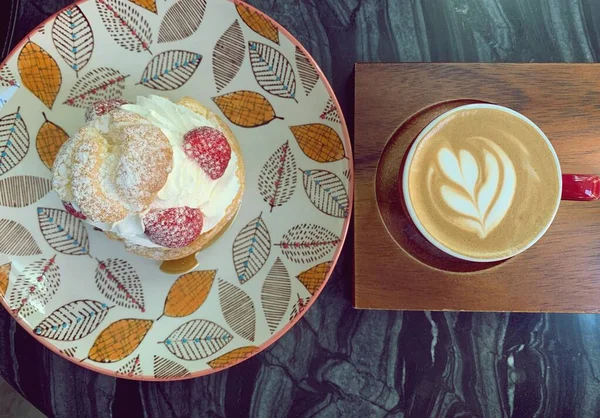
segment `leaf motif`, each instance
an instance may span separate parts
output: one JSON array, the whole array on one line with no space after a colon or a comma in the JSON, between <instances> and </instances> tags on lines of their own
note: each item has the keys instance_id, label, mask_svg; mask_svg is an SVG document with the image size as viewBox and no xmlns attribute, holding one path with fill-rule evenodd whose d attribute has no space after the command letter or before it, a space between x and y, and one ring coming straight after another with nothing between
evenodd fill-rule
<instances>
[{"instance_id":1,"label":"leaf motif","mask_svg":"<svg viewBox=\"0 0 600 418\"><path fill-rule=\"evenodd\" d=\"M255 219L251 221L239 232L234 241L233 246L233 259L238 279L242 284L252 278L265 264L269 256L271 249L271 239L266 225L261 215Z\"/></svg>"},{"instance_id":2,"label":"leaf motif","mask_svg":"<svg viewBox=\"0 0 600 418\"><path fill-rule=\"evenodd\" d=\"M213 72L217 89L219 93L225 86L229 84L239 71L243 62L245 54L245 43L242 31L239 22L236 20L224 33L217 42L213 54Z\"/></svg>"},{"instance_id":3,"label":"leaf motif","mask_svg":"<svg viewBox=\"0 0 600 418\"><path fill-rule=\"evenodd\" d=\"M33 329L35 334L50 339L64 341L74 341L85 337L94 331L105 318L108 313L109 309L106 304L97 301L85 299L71 302L57 309L49 315Z\"/></svg>"},{"instance_id":4,"label":"leaf motif","mask_svg":"<svg viewBox=\"0 0 600 418\"><path fill-rule=\"evenodd\" d=\"M72 358L74 357L76 353L78 348L76 347L71 347L61 350L59 350L60 353L70 358Z\"/></svg>"},{"instance_id":5,"label":"leaf motif","mask_svg":"<svg viewBox=\"0 0 600 418\"><path fill-rule=\"evenodd\" d=\"M22 272L17 278L12 286L8 302L13 314L25 318L34 313L43 313L45 307L58 289L60 284L60 273L59 268L55 261L56 255L50 259L43 259L36 261L24 268Z\"/></svg>"},{"instance_id":6,"label":"leaf motif","mask_svg":"<svg viewBox=\"0 0 600 418\"><path fill-rule=\"evenodd\" d=\"M495 195L499 185L500 180L499 177L500 171L498 163L490 152L485 152L484 160L487 167L487 173L486 178L479 191L476 202L478 207L482 213L487 213L492 203L494 195Z\"/></svg>"},{"instance_id":7,"label":"leaf motif","mask_svg":"<svg viewBox=\"0 0 600 418\"><path fill-rule=\"evenodd\" d=\"M55 59L42 48L29 40L22 49L19 55L17 64L23 85L44 103L51 110L62 83L62 75L59 67Z\"/></svg>"},{"instance_id":8,"label":"leaf motif","mask_svg":"<svg viewBox=\"0 0 600 418\"><path fill-rule=\"evenodd\" d=\"M121 0L96 0L96 5L102 21L107 31L118 44L129 51L138 52L147 51L151 53L149 47L152 42L152 33L151 28L147 20L142 16L138 10Z\"/></svg>"},{"instance_id":9,"label":"leaf motif","mask_svg":"<svg viewBox=\"0 0 600 418\"><path fill-rule=\"evenodd\" d=\"M242 2L236 2L236 8L238 13L247 26L255 32L277 44L279 44L279 32L275 24L267 17L263 14Z\"/></svg>"},{"instance_id":10,"label":"leaf motif","mask_svg":"<svg viewBox=\"0 0 600 418\"><path fill-rule=\"evenodd\" d=\"M289 303L291 299L291 283L289 274L285 266L279 257L278 257L268 274L263 285L261 295L261 299L265 317L271 333L276 330L288 308Z\"/></svg>"},{"instance_id":11,"label":"leaf motif","mask_svg":"<svg viewBox=\"0 0 600 418\"><path fill-rule=\"evenodd\" d=\"M328 126L323 124L305 124L307 125L291 126L290 128L300 147L305 154L313 160L321 163L337 161L345 157L345 153L343 143L340 137L335 130Z\"/></svg>"},{"instance_id":12,"label":"leaf motif","mask_svg":"<svg viewBox=\"0 0 600 418\"><path fill-rule=\"evenodd\" d=\"M138 309L142 312L145 312L143 287L139 277L130 263L124 260L116 258L110 258L103 261L99 261L95 274L95 281L98 288L103 295L109 300L123 307L133 309Z\"/></svg>"},{"instance_id":13,"label":"leaf motif","mask_svg":"<svg viewBox=\"0 0 600 418\"><path fill-rule=\"evenodd\" d=\"M286 203L292 196L296 190L297 176L296 163L295 158L289 147L289 142L286 141L283 145L278 148L270 157L261 170L258 181L258 185L259 191L263 197L264 201L268 203L271 208L271 213L275 206L280 206Z\"/></svg>"},{"instance_id":14,"label":"leaf motif","mask_svg":"<svg viewBox=\"0 0 600 418\"><path fill-rule=\"evenodd\" d=\"M349 200L347 192L341 179L335 174L326 170L303 170L303 182L304 188L309 199L317 209L329 215L340 218L344 218L348 216Z\"/></svg>"},{"instance_id":15,"label":"leaf motif","mask_svg":"<svg viewBox=\"0 0 600 418\"><path fill-rule=\"evenodd\" d=\"M321 119L326 120L337 123L340 123L340 118L338 110L332 98L329 98L325 108L321 114L320 117Z\"/></svg>"},{"instance_id":16,"label":"leaf motif","mask_svg":"<svg viewBox=\"0 0 600 418\"><path fill-rule=\"evenodd\" d=\"M187 377L191 374L188 369L174 361L155 355L154 358L154 377L158 379L175 379Z\"/></svg>"},{"instance_id":17,"label":"leaf motif","mask_svg":"<svg viewBox=\"0 0 600 418\"><path fill-rule=\"evenodd\" d=\"M27 206L37 201L45 196L52 188L51 180L44 178L26 175L21 175L0 179L0 205L10 207L19 208Z\"/></svg>"},{"instance_id":18,"label":"leaf motif","mask_svg":"<svg viewBox=\"0 0 600 418\"><path fill-rule=\"evenodd\" d=\"M253 341L255 337L255 331L256 317L254 305L249 296L242 290L233 285L221 280L219 282L219 295L222 312L227 323L237 334L249 340Z\"/></svg>"},{"instance_id":19,"label":"leaf motif","mask_svg":"<svg viewBox=\"0 0 600 418\"><path fill-rule=\"evenodd\" d=\"M16 256L29 256L41 254L41 251L30 232L25 227L14 221L6 219L0 219L0 253Z\"/></svg>"},{"instance_id":20,"label":"leaf motif","mask_svg":"<svg viewBox=\"0 0 600 418\"><path fill-rule=\"evenodd\" d=\"M185 84L192 76L198 67L202 59L201 55L196 53L180 50L170 50L162 53L154 57L146 67L141 78L139 83L145 86L156 90L165 91L177 89Z\"/></svg>"},{"instance_id":21,"label":"leaf motif","mask_svg":"<svg viewBox=\"0 0 600 418\"><path fill-rule=\"evenodd\" d=\"M501 161L503 172L503 180L496 200L487 212L487 217L485 221L485 230L489 232L498 226L508 211L508 209L512 204L514 197L514 192L516 185L516 173L511 160L507 154L498 152L501 151L497 146L496 152ZM486 160L489 158L494 158L491 153L486 153Z\"/></svg>"},{"instance_id":22,"label":"leaf motif","mask_svg":"<svg viewBox=\"0 0 600 418\"><path fill-rule=\"evenodd\" d=\"M231 341L233 337L225 329L213 322L200 319L196 319L185 323L177 328L164 342L168 350L174 355L184 360L197 360L209 357L220 350Z\"/></svg>"},{"instance_id":23,"label":"leaf motif","mask_svg":"<svg viewBox=\"0 0 600 418\"><path fill-rule=\"evenodd\" d=\"M3 298L6 294L8 288L9 280L12 264L10 263L5 263L7 264L0 265L0 298Z\"/></svg>"},{"instance_id":24,"label":"leaf motif","mask_svg":"<svg viewBox=\"0 0 600 418\"><path fill-rule=\"evenodd\" d=\"M460 161L467 190L474 194L476 185L479 178L479 168L475 159L471 153L465 150L461 150L459 153Z\"/></svg>"},{"instance_id":25,"label":"leaf motif","mask_svg":"<svg viewBox=\"0 0 600 418\"><path fill-rule=\"evenodd\" d=\"M295 56L296 64L298 69L298 73L302 84L304 88L306 96L309 96L316 84L319 79L319 75L316 69L302 50L298 47L296 47Z\"/></svg>"},{"instance_id":26,"label":"leaf motif","mask_svg":"<svg viewBox=\"0 0 600 418\"><path fill-rule=\"evenodd\" d=\"M72 88L68 98L64 103L70 106L82 108L87 108L97 101L117 98L121 98L125 85L124 79L128 77L123 75L117 70L105 67L101 67L92 70L84 75Z\"/></svg>"},{"instance_id":27,"label":"leaf motif","mask_svg":"<svg viewBox=\"0 0 600 418\"><path fill-rule=\"evenodd\" d=\"M157 13L157 9L156 0L128 0L135 4L153 13Z\"/></svg>"},{"instance_id":28,"label":"leaf motif","mask_svg":"<svg viewBox=\"0 0 600 418\"><path fill-rule=\"evenodd\" d=\"M23 118L20 112L20 107L16 112L5 116L0 119L0 175L4 174L16 166L23 160L27 153L29 148L30 140L29 134Z\"/></svg>"},{"instance_id":29,"label":"leaf motif","mask_svg":"<svg viewBox=\"0 0 600 418\"><path fill-rule=\"evenodd\" d=\"M315 262L331 253L336 248L340 241L337 235L325 228L319 225L306 223L297 225L290 229L283 237L280 243L275 245L280 246L284 255L291 261L302 264Z\"/></svg>"},{"instance_id":30,"label":"leaf motif","mask_svg":"<svg viewBox=\"0 0 600 418\"><path fill-rule=\"evenodd\" d=\"M114 373L118 376L120 375L128 377L139 376L142 374L140 359L139 353L135 358L133 358L127 362Z\"/></svg>"},{"instance_id":31,"label":"leaf motif","mask_svg":"<svg viewBox=\"0 0 600 418\"><path fill-rule=\"evenodd\" d=\"M194 271L180 276L171 287L166 299L164 310L164 315L171 317L184 317L190 315L197 310L206 301L216 275L216 270L207 270L203 271Z\"/></svg>"},{"instance_id":32,"label":"leaf motif","mask_svg":"<svg viewBox=\"0 0 600 418\"><path fill-rule=\"evenodd\" d=\"M63 210L51 208L43 208L41 207L37 209L39 226L43 236L47 242L54 250L67 255L85 255L89 253L89 243L88 234L84 224L81 220Z\"/></svg>"},{"instance_id":33,"label":"leaf motif","mask_svg":"<svg viewBox=\"0 0 600 418\"><path fill-rule=\"evenodd\" d=\"M153 324L153 320L131 319L122 319L111 324L99 334L89 351L88 358L93 361L101 363L110 363L120 361L135 351L142 341Z\"/></svg>"},{"instance_id":34,"label":"leaf motif","mask_svg":"<svg viewBox=\"0 0 600 418\"><path fill-rule=\"evenodd\" d=\"M298 295L297 296L297 301L292 308L290 315L290 319L289 317L290 322L294 320L297 316L301 314L305 311L306 307L310 300L310 297L303 298Z\"/></svg>"},{"instance_id":35,"label":"leaf motif","mask_svg":"<svg viewBox=\"0 0 600 418\"><path fill-rule=\"evenodd\" d=\"M0 67L0 87L18 87L19 85L15 77L11 71L8 67L8 65L3 65L5 66Z\"/></svg>"},{"instance_id":36,"label":"leaf motif","mask_svg":"<svg viewBox=\"0 0 600 418\"><path fill-rule=\"evenodd\" d=\"M171 42L180 40L188 37L198 30L203 18L206 7L206 0L179 0L168 9L160 25L158 39L158 43Z\"/></svg>"},{"instance_id":37,"label":"leaf motif","mask_svg":"<svg viewBox=\"0 0 600 418\"><path fill-rule=\"evenodd\" d=\"M73 5L57 15L52 26L52 40L57 51L64 60L78 75L79 71L89 63L94 49L94 37L90 23L85 15L77 5Z\"/></svg>"},{"instance_id":38,"label":"leaf motif","mask_svg":"<svg viewBox=\"0 0 600 418\"><path fill-rule=\"evenodd\" d=\"M69 135L59 126L48 120L45 113L42 113L44 117L45 121L38 132L36 140L36 147L40 158L47 168L52 169L52 167L59 150L69 137Z\"/></svg>"},{"instance_id":39,"label":"leaf motif","mask_svg":"<svg viewBox=\"0 0 600 418\"><path fill-rule=\"evenodd\" d=\"M208 362L209 366L214 369L221 369L232 366L251 356L257 352L260 348L253 346L248 346L244 347L241 347L231 351Z\"/></svg>"},{"instance_id":40,"label":"leaf motif","mask_svg":"<svg viewBox=\"0 0 600 418\"><path fill-rule=\"evenodd\" d=\"M249 43L249 51L250 61L255 78L258 84L266 91L278 97L295 99L296 89L296 81L293 68L286 58L277 50L267 45L250 41Z\"/></svg>"},{"instance_id":41,"label":"leaf motif","mask_svg":"<svg viewBox=\"0 0 600 418\"><path fill-rule=\"evenodd\" d=\"M312 296L319 289L325 280L332 266L332 261L321 263L301 273L297 276L298 280L302 283Z\"/></svg>"},{"instance_id":42,"label":"leaf motif","mask_svg":"<svg viewBox=\"0 0 600 418\"><path fill-rule=\"evenodd\" d=\"M439 152L438 157L438 162L443 173L451 180L458 185L462 187L463 182L462 173L459 162L454 153L447 148L443 147Z\"/></svg>"},{"instance_id":43,"label":"leaf motif","mask_svg":"<svg viewBox=\"0 0 600 418\"><path fill-rule=\"evenodd\" d=\"M265 97L255 92L242 90L215 97L214 96L213 100L229 120L233 123L239 126L249 128L261 126L267 124L275 119L284 119L275 115L275 110Z\"/></svg>"},{"instance_id":44,"label":"leaf motif","mask_svg":"<svg viewBox=\"0 0 600 418\"><path fill-rule=\"evenodd\" d=\"M459 150L457 155L448 148L443 148L439 151L436 162L442 179L448 180L440 188L441 196L447 207L453 210L457 216L452 218L452 222L465 230L476 233L480 238L484 238L499 225L506 214L513 200L516 181L516 175L513 163L505 152L491 141L482 143L482 159L481 164L470 151L463 149ZM485 172L485 179L479 180ZM435 170L431 166L430 171Z\"/></svg>"},{"instance_id":45,"label":"leaf motif","mask_svg":"<svg viewBox=\"0 0 600 418\"><path fill-rule=\"evenodd\" d=\"M445 201L451 209L460 214L467 217L474 218L475 224L480 223L479 214L475 205L468 197L461 193L446 185L441 185L441 193ZM475 231L479 230L481 226L476 226ZM481 231L482 235L483 231Z\"/></svg>"}]
</instances>

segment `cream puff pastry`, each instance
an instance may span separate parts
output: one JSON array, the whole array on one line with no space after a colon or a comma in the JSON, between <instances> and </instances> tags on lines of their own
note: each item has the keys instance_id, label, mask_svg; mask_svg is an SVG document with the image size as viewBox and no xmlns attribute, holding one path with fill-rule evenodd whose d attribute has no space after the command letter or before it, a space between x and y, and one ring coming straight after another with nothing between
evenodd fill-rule
<instances>
[{"instance_id":1,"label":"cream puff pastry","mask_svg":"<svg viewBox=\"0 0 600 418\"><path fill-rule=\"evenodd\" d=\"M230 129L219 117L194 99L185 98L176 104L160 96L138 97L136 105L119 100L112 100L95 103L86 113L87 123L66 141L58 153L53 169L53 187L65 204L66 209L79 218L102 230L111 238L123 241L127 251L160 261L181 258L198 251L210 243L230 224L240 206L245 186L245 170L239 143Z\"/></svg>"}]
</instances>

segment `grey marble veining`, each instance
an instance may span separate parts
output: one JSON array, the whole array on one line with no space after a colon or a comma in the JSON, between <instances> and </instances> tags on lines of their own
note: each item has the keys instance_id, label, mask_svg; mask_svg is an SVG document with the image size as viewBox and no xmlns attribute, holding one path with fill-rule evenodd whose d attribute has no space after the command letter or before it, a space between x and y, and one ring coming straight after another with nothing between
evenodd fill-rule
<instances>
[{"instance_id":1,"label":"grey marble veining","mask_svg":"<svg viewBox=\"0 0 600 418\"><path fill-rule=\"evenodd\" d=\"M0 418L10 418L14 417L27 418L41 418L45 416L35 408L31 403L26 400L19 394L7 383L0 377Z\"/></svg>"},{"instance_id":2,"label":"grey marble veining","mask_svg":"<svg viewBox=\"0 0 600 418\"><path fill-rule=\"evenodd\" d=\"M351 308L351 246L349 241L330 283L302 321L272 347L235 368L203 378L162 384L121 381L85 370L52 354L19 328L4 310L0 312L0 374L46 415L59 417L126 416L166 417L315 417L600 417L600 317L595 315L497 314L361 311ZM330 80L340 100L350 128L353 120L353 63L359 61L393 62L400 61L580 62L596 61L600 50L600 2L593 0L254 0L249 2L273 16L309 49ZM12 0L19 10L12 45L48 16L67 5L71 0Z\"/></svg>"}]
</instances>

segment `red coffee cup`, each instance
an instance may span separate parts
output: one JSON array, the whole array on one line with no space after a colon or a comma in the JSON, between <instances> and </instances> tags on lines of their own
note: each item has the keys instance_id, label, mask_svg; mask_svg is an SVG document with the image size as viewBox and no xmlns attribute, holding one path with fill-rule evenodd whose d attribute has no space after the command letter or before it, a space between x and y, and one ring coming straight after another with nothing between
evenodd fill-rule
<instances>
[{"instance_id":1,"label":"red coffee cup","mask_svg":"<svg viewBox=\"0 0 600 418\"><path fill-rule=\"evenodd\" d=\"M529 248L543 236L553 221L561 200L592 201L600 198L600 176L594 175L570 174L562 174L558 157L551 143L543 132L536 124L520 113L505 107L484 103L479 103L457 107L441 115L428 124L419 134L409 149L405 161L404 168L399 174L399 188L407 209L410 218L422 235L432 244L443 252L459 259L476 262L491 262L503 260L519 254ZM418 209L414 207L409 190L409 177L414 169L411 165L418 147L433 129L437 129L440 122L446 120L454 114L479 109L488 109L504 113L519 119L520 123L524 122L536 132L536 137L543 140L547 146L541 148L547 156L549 150L556 167L557 178L552 183L559 186L557 191L555 187L551 199L556 195L556 201L552 200L551 213L547 212L547 222L541 226L534 237L526 240L509 255L480 257L462 253L458 250L447 245L426 227L421 220ZM477 211L478 200L476 196L466 194L474 206L462 205L468 209L461 213L460 199L456 198L458 203L442 202L443 208L442 212L456 210L465 219L465 223L471 222L467 218L471 215L475 216L475 221L486 222L482 214L478 220L474 214L481 213ZM464 191L468 188L468 170L459 167L463 179L467 185L459 185L458 189ZM451 170L446 172L449 176L449 183L456 184L456 178L452 179ZM457 156L450 155L449 161L456 166ZM466 160L476 163L471 155ZM479 173L484 170L480 168L471 171ZM502 172L498 175L505 179L506 173ZM485 233L480 235L480 239L487 239ZM421 209L421 214L431 209ZM503 207L507 208L513 203L508 203ZM515 181L515 189L519 183ZM449 229L454 226L447 224ZM438 224L437 231L441 230ZM421 208L426 207L420 203Z\"/></svg>"}]
</instances>

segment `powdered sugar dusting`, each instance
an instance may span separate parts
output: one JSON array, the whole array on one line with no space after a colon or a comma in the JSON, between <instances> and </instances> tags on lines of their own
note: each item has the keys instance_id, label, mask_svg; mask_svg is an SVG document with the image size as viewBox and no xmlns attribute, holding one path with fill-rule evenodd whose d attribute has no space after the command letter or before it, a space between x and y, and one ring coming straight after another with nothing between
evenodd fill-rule
<instances>
[{"instance_id":1,"label":"powdered sugar dusting","mask_svg":"<svg viewBox=\"0 0 600 418\"><path fill-rule=\"evenodd\" d=\"M139 97L137 105L125 105L100 116L96 115L67 141L57 158L54 180L59 195L88 217L88 222L124 240L126 248L130 249L138 245L150 251L156 250L155 255L144 254L153 258L161 258L160 254L168 248L185 250L187 240L193 241L201 234L212 230L226 214L241 186L237 176L238 158L233 152L221 178L214 180L193 161L186 156L183 147L185 133L196 128L208 126L220 130L220 118L198 104L198 110L190 103L194 110L157 96L148 98ZM170 230L177 238L151 241L144 224L145 216L166 209L175 209L186 206L200 214L200 221L193 217L187 223L175 220ZM165 231L158 235L172 236Z\"/></svg>"},{"instance_id":2,"label":"powdered sugar dusting","mask_svg":"<svg viewBox=\"0 0 600 418\"><path fill-rule=\"evenodd\" d=\"M92 222L113 223L120 221L132 213L138 213L147 209L158 192L164 185L172 168L172 150L168 139L164 135L161 130L139 115L121 110L115 110L105 115L100 116L85 125L68 141L69 146L60 151L62 155L55 167L55 184L65 191L61 194L61 199L75 203Z\"/></svg>"},{"instance_id":3,"label":"powdered sugar dusting","mask_svg":"<svg viewBox=\"0 0 600 418\"><path fill-rule=\"evenodd\" d=\"M106 114L112 111L121 107L121 106L129 103L128 101L120 99L110 99L108 100L103 100L96 102L90 107L86 111L85 118L86 122L88 122Z\"/></svg>"},{"instance_id":4,"label":"powdered sugar dusting","mask_svg":"<svg viewBox=\"0 0 600 418\"><path fill-rule=\"evenodd\" d=\"M122 127L121 135L123 139L121 156L117 167L116 184L119 194L126 203L131 211L140 212L149 206L166 181L166 177L156 175L155 171L157 167L165 166L165 170L168 174L172 169L172 149L168 140L155 125L138 123ZM140 142L140 138L147 139ZM164 165L167 158L168 164Z\"/></svg>"},{"instance_id":5,"label":"powdered sugar dusting","mask_svg":"<svg viewBox=\"0 0 600 418\"><path fill-rule=\"evenodd\" d=\"M209 127L201 127L189 131L185 134L183 148L186 155L200 166L205 173L207 173L212 180L216 180L222 177L228 166L231 156L231 148L225 136L219 130Z\"/></svg>"},{"instance_id":6,"label":"powdered sugar dusting","mask_svg":"<svg viewBox=\"0 0 600 418\"><path fill-rule=\"evenodd\" d=\"M101 163L100 169L98 173L101 187L104 192L110 199L115 200L119 200L119 195L116 188L114 183L115 175L115 171L119 160L118 156L112 153L108 153L105 157Z\"/></svg>"},{"instance_id":7,"label":"powdered sugar dusting","mask_svg":"<svg viewBox=\"0 0 600 418\"><path fill-rule=\"evenodd\" d=\"M193 242L200 234L202 230L203 217L200 210L187 207L179 207L162 210L154 210L145 215L143 219L146 234L151 241L159 245L169 248L181 248L186 246Z\"/></svg>"},{"instance_id":8,"label":"powdered sugar dusting","mask_svg":"<svg viewBox=\"0 0 600 418\"><path fill-rule=\"evenodd\" d=\"M105 148L105 143L99 138L92 133L92 135L82 135L76 143L72 160L71 177L72 190L75 204L80 208L82 212L92 220L101 220L105 217L118 220L123 218L126 214L118 201L110 189L105 189L101 186L108 180L105 178L109 173L105 170L99 170L102 164L99 158Z\"/></svg>"},{"instance_id":9,"label":"powdered sugar dusting","mask_svg":"<svg viewBox=\"0 0 600 418\"><path fill-rule=\"evenodd\" d=\"M183 147L184 135L192 129L206 126L219 130L219 118L213 113L204 108L200 108L192 110L185 106L176 104L165 98L152 95L148 97L138 97L136 105L124 105L122 109L137 113L151 121L154 125L158 126L169 139L173 148L173 168L164 187L160 190L151 206L152 209L165 209L171 207L187 206L201 209L204 216L203 233L208 232L218 224L223 217L227 208L233 201L239 191L240 185L236 174L239 163L236 154L232 153L225 173L217 180L211 179L209 175L201 169L197 163L186 156ZM189 103L191 99L183 100Z\"/></svg>"},{"instance_id":10,"label":"powdered sugar dusting","mask_svg":"<svg viewBox=\"0 0 600 418\"><path fill-rule=\"evenodd\" d=\"M70 166L74 148L74 143L80 138L79 134L75 134L66 141L60 149L55 159L53 166L53 176L52 185L60 197L64 201L69 201L73 200L73 196L71 182L71 173L69 169Z\"/></svg>"}]
</instances>

